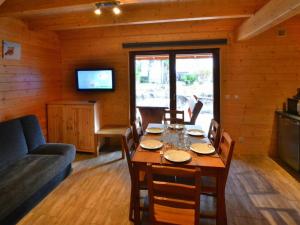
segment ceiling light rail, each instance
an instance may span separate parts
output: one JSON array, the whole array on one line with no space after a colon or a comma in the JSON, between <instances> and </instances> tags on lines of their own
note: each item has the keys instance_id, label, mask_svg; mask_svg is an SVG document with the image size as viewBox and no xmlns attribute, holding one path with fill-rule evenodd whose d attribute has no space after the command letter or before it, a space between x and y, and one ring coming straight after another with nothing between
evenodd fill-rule
<instances>
[{"instance_id":1,"label":"ceiling light rail","mask_svg":"<svg viewBox=\"0 0 300 225\"><path fill-rule=\"evenodd\" d=\"M95 4L96 10L95 8L94 13L97 15L101 15L102 13L102 9L105 8L112 8L112 12L116 15L117 15L121 14L121 10L119 6L120 4L120 2L118 1L106 1L104 2L99 2Z\"/></svg>"}]
</instances>

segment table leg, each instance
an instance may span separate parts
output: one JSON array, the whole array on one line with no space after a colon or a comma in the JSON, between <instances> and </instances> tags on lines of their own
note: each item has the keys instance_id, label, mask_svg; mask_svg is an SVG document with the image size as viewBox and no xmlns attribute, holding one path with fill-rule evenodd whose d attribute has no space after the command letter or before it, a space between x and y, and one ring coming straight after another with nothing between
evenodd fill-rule
<instances>
[{"instance_id":1,"label":"table leg","mask_svg":"<svg viewBox=\"0 0 300 225\"><path fill-rule=\"evenodd\" d=\"M139 225L140 223L140 193L139 188L140 190L139 184L139 180L138 182L139 176L139 170L137 166L133 166L134 176L133 175L134 183L133 181L134 187L133 186L134 204L134 223L135 225Z\"/></svg>"},{"instance_id":2,"label":"table leg","mask_svg":"<svg viewBox=\"0 0 300 225\"><path fill-rule=\"evenodd\" d=\"M221 173L220 172L217 178L217 225L227 225L226 207L225 198L225 185L226 183L224 179L225 179L225 176Z\"/></svg>"}]
</instances>

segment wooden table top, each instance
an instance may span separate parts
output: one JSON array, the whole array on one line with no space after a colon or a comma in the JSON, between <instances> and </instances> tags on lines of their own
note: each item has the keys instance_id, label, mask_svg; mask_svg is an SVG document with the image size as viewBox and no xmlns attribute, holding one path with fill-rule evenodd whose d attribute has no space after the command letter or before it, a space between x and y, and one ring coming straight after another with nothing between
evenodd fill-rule
<instances>
[{"instance_id":1,"label":"wooden table top","mask_svg":"<svg viewBox=\"0 0 300 225\"><path fill-rule=\"evenodd\" d=\"M180 165L184 166L212 168L217 169L224 169L225 165L217 153L210 155L204 155L198 154L190 150L188 152L191 154L192 158L191 160L185 163L180 163ZM164 149L164 148L154 151L146 150L138 146L138 147L132 158L132 162L136 164L158 163L169 164L176 164L171 162L170 162L165 159L161 159L160 155L160 151ZM205 137L200 137L190 136L191 143L195 143L199 142L204 143L209 143L209 140ZM142 138L142 140L151 139L161 140L162 136L161 134L146 134ZM201 126L189 125L185 125L186 129L201 129ZM165 126L162 124L154 124L150 123L147 127L159 127L163 128ZM175 136L176 132L174 130L170 130L171 135Z\"/></svg>"}]
</instances>

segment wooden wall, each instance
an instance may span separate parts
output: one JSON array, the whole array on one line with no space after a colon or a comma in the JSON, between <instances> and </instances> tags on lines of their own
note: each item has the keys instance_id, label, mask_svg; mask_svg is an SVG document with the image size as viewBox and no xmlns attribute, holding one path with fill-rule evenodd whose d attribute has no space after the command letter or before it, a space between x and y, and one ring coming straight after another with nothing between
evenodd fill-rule
<instances>
[{"instance_id":1,"label":"wooden wall","mask_svg":"<svg viewBox=\"0 0 300 225\"><path fill-rule=\"evenodd\" d=\"M222 120L225 128L229 130L238 142L237 146L240 153L268 153L275 156L276 144L276 123L274 113L275 109L282 109L283 104L287 98L295 95L300 85L300 17L298 16L289 20L282 24L246 42L233 43L223 56L223 76L222 81L223 95ZM240 98L237 100L226 100L224 94L228 94L233 95L238 94ZM279 31L285 31L285 35L281 36L277 35Z\"/></svg>"},{"instance_id":2,"label":"wooden wall","mask_svg":"<svg viewBox=\"0 0 300 225\"><path fill-rule=\"evenodd\" d=\"M129 120L129 49L122 49L122 42L128 42L151 41L164 41L179 40L207 38L209 33L209 38L227 37L228 31L240 21L238 20L230 20L223 22L218 21L210 22L205 21L189 23L174 23L153 25L126 26L107 28L90 29L75 31L65 31L60 33L62 48L62 59L63 87L63 97L66 99L99 99L101 102L101 112L103 125L110 124L128 124ZM78 67L86 67L89 66L103 66L114 67L116 70L116 91L112 93L83 94L75 91L74 69Z\"/></svg>"},{"instance_id":3,"label":"wooden wall","mask_svg":"<svg viewBox=\"0 0 300 225\"><path fill-rule=\"evenodd\" d=\"M274 151L274 132L274 111L281 106L288 96L292 96L300 85L300 18L296 17L259 36L248 41L239 43L235 42L233 32L241 22L240 20L208 21L136 26L90 29L77 31L66 31L59 33L62 47L63 98L68 99L100 99L102 107L102 120L104 124L127 124L129 117L129 70L128 49L122 49L122 42L188 40L210 38L228 38L230 42L227 46L219 46L221 50L221 119L223 127L229 131L237 142L236 153L243 154L266 154ZM74 80L74 68L82 66L106 66L115 67L117 74L117 86L115 93L80 94L75 91ZM286 36L277 36L278 28L286 30Z\"/></svg>"},{"instance_id":4,"label":"wooden wall","mask_svg":"<svg viewBox=\"0 0 300 225\"><path fill-rule=\"evenodd\" d=\"M20 43L22 47L22 55L21 60L4 60L1 56L0 61L0 121L1 121L29 114L34 114L38 116L45 134L46 134L46 103L52 100L61 98L62 87L61 82L61 68L60 43L56 34L51 32L37 32L29 31L26 25L19 20L6 18L0 18L0 40L6 40ZM0 49L2 53L2 43Z\"/></svg>"}]
</instances>

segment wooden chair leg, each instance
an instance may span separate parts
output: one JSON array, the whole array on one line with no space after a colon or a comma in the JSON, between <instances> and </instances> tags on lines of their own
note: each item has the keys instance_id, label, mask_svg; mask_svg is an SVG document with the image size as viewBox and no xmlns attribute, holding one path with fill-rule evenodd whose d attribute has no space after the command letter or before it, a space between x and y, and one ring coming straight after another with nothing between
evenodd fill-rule
<instances>
[{"instance_id":1,"label":"wooden chair leg","mask_svg":"<svg viewBox=\"0 0 300 225\"><path fill-rule=\"evenodd\" d=\"M121 147L122 155L122 159L126 158L125 157L125 150L123 145L122 136L121 137Z\"/></svg>"},{"instance_id":2,"label":"wooden chair leg","mask_svg":"<svg viewBox=\"0 0 300 225\"><path fill-rule=\"evenodd\" d=\"M133 197L134 199L133 191L134 191L132 187L131 189L130 202L129 215L129 219L130 221L134 221L134 215L133 217L134 213L134 201Z\"/></svg>"},{"instance_id":3,"label":"wooden chair leg","mask_svg":"<svg viewBox=\"0 0 300 225\"><path fill-rule=\"evenodd\" d=\"M226 182L224 180L224 176L219 175L217 178L217 215L217 225L227 225L226 207L225 198L225 186Z\"/></svg>"}]
</instances>

